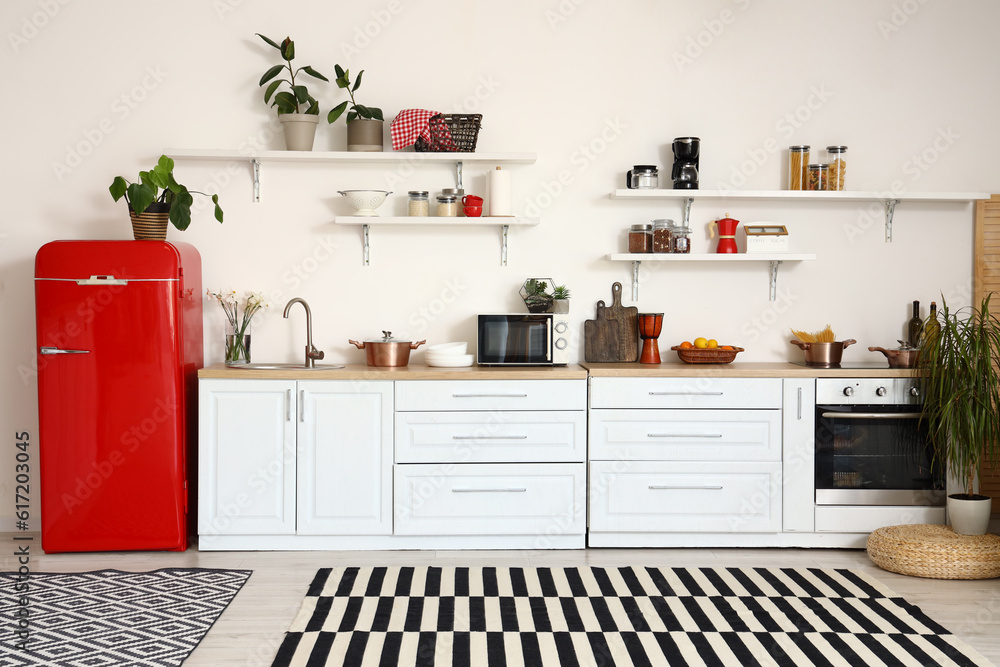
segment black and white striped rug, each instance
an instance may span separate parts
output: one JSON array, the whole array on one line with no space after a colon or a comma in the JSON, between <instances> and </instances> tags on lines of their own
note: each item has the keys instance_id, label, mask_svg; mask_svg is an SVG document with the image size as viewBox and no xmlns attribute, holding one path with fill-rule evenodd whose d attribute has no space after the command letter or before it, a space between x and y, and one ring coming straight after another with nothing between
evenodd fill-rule
<instances>
[{"instance_id":1,"label":"black and white striped rug","mask_svg":"<svg viewBox=\"0 0 1000 667\"><path fill-rule=\"evenodd\" d=\"M160 667L181 665L202 639L251 575L251 571L192 568L169 568L148 572L127 572L112 570L77 573L0 573L0 666L130 667Z\"/></svg>"},{"instance_id":2,"label":"black and white striped rug","mask_svg":"<svg viewBox=\"0 0 1000 667\"><path fill-rule=\"evenodd\" d=\"M443 567L343 567L319 570L272 666L382 666L412 665L470 667L725 665L751 666L760 665L990 665L980 654L874 579L852 570L733 568L574 567L565 568Z\"/></svg>"}]
</instances>

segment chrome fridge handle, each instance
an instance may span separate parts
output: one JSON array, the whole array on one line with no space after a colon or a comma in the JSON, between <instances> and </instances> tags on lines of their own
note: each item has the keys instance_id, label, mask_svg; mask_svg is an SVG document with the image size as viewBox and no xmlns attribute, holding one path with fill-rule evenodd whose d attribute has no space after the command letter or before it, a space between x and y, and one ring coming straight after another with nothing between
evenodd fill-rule
<instances>
[{"instance_id":1,"label":"chrome fridge handle","mask_svg":"<svg viewBox=\"0 0 1000 667\"><path fill-rule=\"evenodd\" d=\"M40 354L45 355L68 354L79 354L90 353L90 350L63 349L49 346L44 346L39 348Z\"/></svg>"}]
</instances>

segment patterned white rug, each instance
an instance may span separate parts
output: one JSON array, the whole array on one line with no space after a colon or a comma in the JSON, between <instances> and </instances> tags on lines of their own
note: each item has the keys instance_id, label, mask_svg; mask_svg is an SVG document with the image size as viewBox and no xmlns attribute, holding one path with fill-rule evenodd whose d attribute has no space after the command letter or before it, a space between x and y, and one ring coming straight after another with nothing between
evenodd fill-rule
<instances>
[{"instance_id":1,"label":"patterned white rug","mask_svg":"<svg viewBox=\"0 0 1000 667\"><path fill-rule=\"evenodd\" d=\"M38 665L76 667L157 667L182 664L249 578L251 571L206 569L171 568L137 573L109 570L81 573L30 573L26 577L10 572L0 573L0 666Z\"/></svg>"},{"instance_id":2,"label":"patterned white rug","mask_svg":"<svg viewBox=\"0 0 1000 667\"><path fill-rule=\"evenodd\" d=\"M274 662L273 667L444 665L458 667L557 666L762 665L990 665L981 655L876 580L852 570L752 568L666 568L342 567L319 570Z\"/></svg>"}]
</instances>

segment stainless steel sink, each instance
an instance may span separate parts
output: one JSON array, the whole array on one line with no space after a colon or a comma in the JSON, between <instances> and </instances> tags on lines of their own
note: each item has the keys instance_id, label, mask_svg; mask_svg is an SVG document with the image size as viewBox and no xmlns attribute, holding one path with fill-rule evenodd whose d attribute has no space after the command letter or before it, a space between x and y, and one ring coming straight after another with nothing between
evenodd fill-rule
<instances>
[{"instance_id":1,"label":"stainless steel sink","mask_svg":"<svg viewBox=\"0 0 1000 667\"><path fill-rule=\"evenodd\" d=\"M252 363L248 364L227 366L228 368L250 370L304 370L317 371L343 369L345 365L316 364L313 366L307 366L303 364L295 363Z\"/></svg>"}]
</instances>

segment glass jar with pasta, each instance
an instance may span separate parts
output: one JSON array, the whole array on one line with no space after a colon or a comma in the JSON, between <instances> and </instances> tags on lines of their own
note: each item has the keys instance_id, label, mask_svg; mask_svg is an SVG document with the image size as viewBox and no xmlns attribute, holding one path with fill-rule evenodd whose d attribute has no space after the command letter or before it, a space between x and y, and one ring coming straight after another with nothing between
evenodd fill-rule
<instances>
[{"instance_id":1,"label":"glass jar with pasta","mask_svg":"<svg viewBox=\"0 0 1000 667\"><path fill-rule=\"evenodd\" d=\"M828 176L828 165L823 163L814 163L808 165L808 180L806 189L812 191L818 191L827 190Z\"/></svg>"},{"instance_id":2,"label":"glass jar with pasta","mask_svg":"<svg viewBox=\"0 0 1000 667\"><path fill-rule=\"evenodd\" d=\"M807 167L809 162L810 150L810 146L806 145L789 146L789 171L788 190L802 190L806 189L807 177Z\"/></svg>"},{"instance_id":3,"label":"glass jar with pasta","mask_svg":"<svg viewBox=\"0 0 1000 667\"><path fill-rule=\"evenodd\" d=\"M829 156L827 183L827 190L834 191L845 191L846 159L845 161L846 146L828 146L826 149Z\"/></svg>"}]
</instances>

